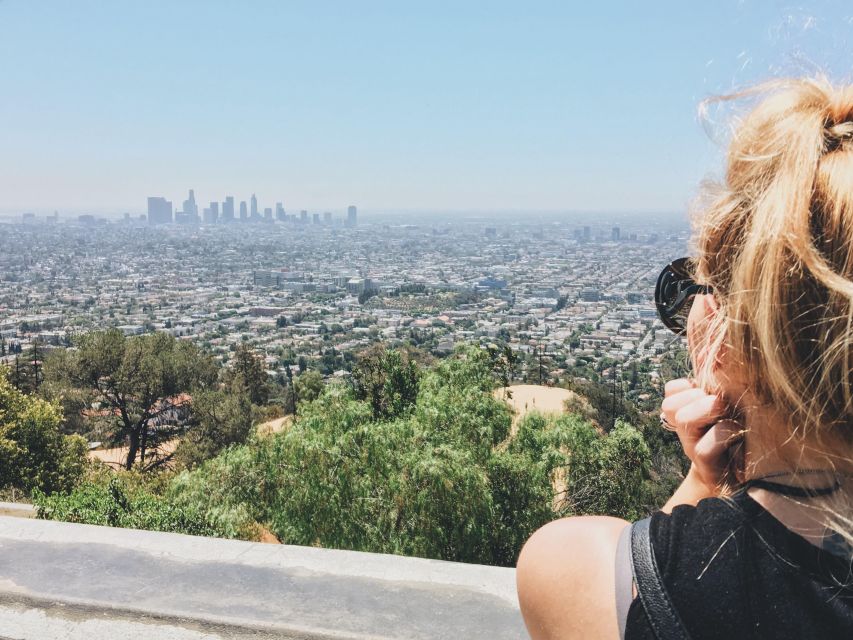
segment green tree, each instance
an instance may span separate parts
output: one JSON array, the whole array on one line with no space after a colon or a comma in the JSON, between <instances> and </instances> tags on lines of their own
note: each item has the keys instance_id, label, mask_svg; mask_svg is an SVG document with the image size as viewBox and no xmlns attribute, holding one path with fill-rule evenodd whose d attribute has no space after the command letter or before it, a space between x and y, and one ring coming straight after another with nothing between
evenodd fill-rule
<instances>
[{"instance_id":1,"label":"green tree","mask_svg":"<svg viewBox=\"0 0 853 640\"><path fill-rule=\"evenodd\" d=\"M114 426L116 441L128 445L125 467L131 470L138 460L144 469L159 466L167 457L150 454L164 441L183 431L187 425L175 416L187 409L188 399L182 395L210 388L217 379L217 368L210 356L203 353L190 342L178 341L168 334L158 333L130 338L125 337L121 331L113 329L89 334L81 338L77 350L57 350L45 363L45 378L56 388L86 391L106 409Z\"/></svg>"},{"instance_id":2,"label":"green tree","mask_svg":"<svg viewBox=\"0 0 853 640\"><path fill-rule=\"evenodd\" d=\"M600 434L593 426L574 417L560 419L557 426L565 432L565 440L570 456L567 478L567 495L563 505L563 512L570 514L586 514L611 515L633 520L644 516L648 498L649 450L639 431L620 420L611 432L605 435Z\"/></svg>"},{"instance_id":3,"label":"green tree","mask_svg":"<svg viewBox=\"0 0 853 640\"><path fill-rule=\"evenodd\" d=\"M33 396L23 394L12 386L4 369L0 374L0 488L13 488L28 493L38 490L48 493L70 490L80 479L86 467L87 444L84 439L75 435L67 436L60 433L61 413L58 405Z\"/></svg>"},{"instance_id":4,"label":"green tree","mask_svg":"<svg viewBox=\"0 0 853 640\"><path fill-rule=\"evenodd\" d=\"M229 449L191 473L183 473L174 482L175 500L203 501L210 513L235 514L246 508L245 518L265 523L283 542L416 555L466 561L511 564L523 538L533 530L525 528L509 540L513 514L536 511L525 503L524 486L515 492L504 480L520 476L496 472L494 482L490 475L490 461L496 445L507 439L511 418L507 405L491 395L495 386L489 356L481 349L473 348L441 362L419 379L420 392L413 409L395 417L374 419L371 404L356 399L352 387L334 383L323 388L320 401L301 405L299 421L284 431L246 446ZM501 552L495 552L495 515L505 513ZM537 498L550 491L546 478L544 486L527 494ZM541 524L542 518L529 517L526 522ZM545 511L550 508L550 499L544 499Z\"/></svg>"},{"instance_id":5,"label":"green tree","mask_svg":"<svg viewBox=\"0 0 853 640\"><path fill-rule=\"evenodd\" d=\"M205 390L194 394L192 406L191 428L181 441L175 453L175 458L180 466L187 468L193 468L216 455L226 447L245 442L251 432L254 423L256 410L244 389L238 385L230 390Z\"/></svg>"},{"instance_id":6,"label":"green tree","mask_svg":"<svg viewBox=\"0 0 853 640\"><path fill-rule=\"evenodd\" d=\"M358 301L360 305L364 305L369 299L378 295L379 291L376 289L366 289L358 294Z\"/></svg>"},{"instance_id":7,"label":"green tree","mask_svg":"<svg viewBox=\"0 0 853 640\"><path fill-rule=\"evenodd\" d=\"M296 399L300 403L309 403L319 398L323 391L324 385L322 374L315 370L303 372L293 380L293 387Z\"/></svg>"},{"instance_id":8,"label":"green tree","mask_svg":"<svg viewBox=\"0 0 853 640\"><path fill-rule=\"evenodd\" d=\"M19 345L16 357L9 376L12 383L16 388L25 393L32 393L38 390L44 379L42 367L45 350L36 338L26 351L21 351Z\"/></svg>"},{"instance_id":9,"label":"green tree","mask_svg":"<svg viewBox=\"0 0 853 640\"><path fill-rule=\"evenodd\" d=\"M264 405L269 399L271 392L271 387L263 358L246 345L241 343L237 348L232 359L232 367L230 373L230 382L237 387L242 386L249 395L251 402L257 405Z\"/></svg>"},{"instance_id":10,"label":"green tree","mask_svg":"<svg viewBox=\"0 0 853 640\"><path fill-rule=\"evenodd\" d=\"M493 369L501 387L505 388L507 396L511 398L511 392L507 389L512 383L519 359L516 353L507 345L500 347L491 343L487 348L493 363Z\"/></svg>"},{"instance_id":11,"label":"green tree","mask_svg":"<svg viewBox=\"0 0 853 640\"><path fill-rule=\"evenodd\" d=\"M404 353L396 350L389 350L383 345L378 345L361 354L352 372L352 382L356 399L369 402L372 409L374 419L393 418L401 415L414 406L417 398L419 377L420 373L417 364Z\"/></svg>"}]
</instances>

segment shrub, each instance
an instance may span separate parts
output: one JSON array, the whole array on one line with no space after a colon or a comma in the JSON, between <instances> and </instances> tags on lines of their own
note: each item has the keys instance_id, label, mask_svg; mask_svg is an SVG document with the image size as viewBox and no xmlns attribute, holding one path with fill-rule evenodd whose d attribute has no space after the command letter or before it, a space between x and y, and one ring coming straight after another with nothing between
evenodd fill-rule
<instances>
[{"instance_id":1,"label":"shrub","mask_svg":"<svg viewBox=\"0 0 853 640\"><path fill-rule=\"evenodd\" d=\"M120 476L114 476L106 481L85 481L69 493L48 495L37 491L33 496L38 518L58 520L69 522L158 531L166 531L205 536L232 537L227 530L212 523L202 508L190 505L180 505L169 501L147 490L138 487L134 488Z\"/></svg>"},{"instance_id":2,"label":"shrub","mask_svg":"<svg viewBox=\"0 0 853 640\"><path fill-rule=\"evenodd\" d=\"M70 490L82 477L87 465L87 443L82 437L74 435L67 436L60 433L61 415L59 405L20 392L12 386L4 370L0 372L0 488L14 488L28 494L35 491L46 493Z\"/></svg>"}]
</instances>

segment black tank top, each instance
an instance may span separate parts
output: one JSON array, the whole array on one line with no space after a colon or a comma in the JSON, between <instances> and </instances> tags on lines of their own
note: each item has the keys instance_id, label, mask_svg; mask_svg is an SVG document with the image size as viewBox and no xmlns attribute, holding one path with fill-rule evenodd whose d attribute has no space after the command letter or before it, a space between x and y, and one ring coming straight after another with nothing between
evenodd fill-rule
<instances>
[{"instance_id":1,"label":"black tank top","mask_svg":"<svg viewBox=\"0 0 853 640\"><path fill-rule=\"evenodd\" d=\"M704 499L696 506L677 506L670 516L660 512L651 517L650 537L664 584L692 640L727 639L853 639L853 567L850 559L823 551L789 530L743 491L728 499ZM639 600L635 598L628 610L625 640L654 640L655 636Z\"/></svg>"}]
</instances>

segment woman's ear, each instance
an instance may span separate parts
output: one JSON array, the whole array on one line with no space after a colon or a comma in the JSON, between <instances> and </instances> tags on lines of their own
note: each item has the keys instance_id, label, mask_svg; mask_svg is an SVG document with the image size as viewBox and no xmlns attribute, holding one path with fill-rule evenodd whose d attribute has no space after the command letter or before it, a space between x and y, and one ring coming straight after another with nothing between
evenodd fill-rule
<instances>
[{"instance_id":1,"label":"woman's ear","mask_svg":"<svg viewBox=\"0 0 853 640\"><path fill-rule=\"evenodd\" d=\"M711 353L714 341L711 332L715 329L720 311L720 306L711 293L695 296L688 318L687 342L694 370L698 373L703 371L715 377L717 373L725 371L724 361L719 349L715 350L713 362L708 362L707 358Z\"/></svg>"},{"instance_id":2,"label":"woman's ear","mask_svg":"<svg viewBox=\"0 0 853 640\"><path fill-rule=\"evenodd\" d=\"M711 323L716 320L720 309L719 304L713 294L707 294L703 296L704 312L707 322ZM716 350L714 354L714 360L712 364L712 371L715 375L724 367L727 351L726 346L723 342Z\"/></svg>"}]
</instances>

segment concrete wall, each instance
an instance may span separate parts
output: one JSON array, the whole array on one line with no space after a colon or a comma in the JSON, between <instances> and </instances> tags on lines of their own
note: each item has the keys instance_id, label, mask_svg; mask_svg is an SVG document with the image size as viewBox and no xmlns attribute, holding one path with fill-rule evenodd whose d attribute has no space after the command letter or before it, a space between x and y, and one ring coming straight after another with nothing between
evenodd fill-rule
<instances>
[{"instance_id":1,"label":"concrete wall","mask_svg":"<svg viewBox=\"0 0 853 640\"><path fill-rule=\"evenodd\" d=\"M29 518L35 517L35 509L32 504L12 502L0 502L0 516L9 516Z\"/></svg>"},{"instance_id":2,"label":"concrete wall","mask_svg":"<svg viewBox=\"0 0 853 640\"><path fill-rule=\"evenodd\" d=\"M526 638L515 595L514 570L387 555L252 543L7 517L0 517L0 640L60 638L67 640L94 640L124 638L184 640L214 640L223 638L378 639L505 639Z\"/></svg>"}]
</instances>

